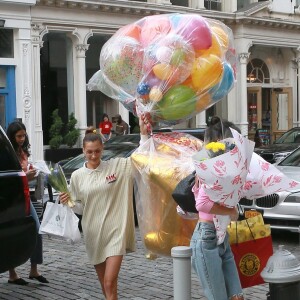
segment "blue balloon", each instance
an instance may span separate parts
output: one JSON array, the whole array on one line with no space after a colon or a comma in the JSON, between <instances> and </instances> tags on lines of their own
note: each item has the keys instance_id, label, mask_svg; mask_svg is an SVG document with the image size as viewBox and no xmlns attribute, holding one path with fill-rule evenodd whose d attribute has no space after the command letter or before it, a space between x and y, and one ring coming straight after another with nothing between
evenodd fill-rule
<instances>
[{"instance_id":1,"label":"blue balloon","mask_svg":"<svg viewBox=\"0 0 300 300\"><path fill-rule=\"evenodd\" d=\"M150 90L150 86L146 83L140 83L137 88L137 92L141 95L145 95L149 94Z\"/></svg>"},{"instance_id":2,"label":"blue balloon","mask_svg":"<svg viewBox=\"0 0 300 300\"><path fill-rule=\"evenodd\" d=\"M180 14L171 14L170 19L171 22L173 26L171 27L175 28L177 27L179 23L182 18L182 15Z\"/></svg>"},{"instance_id":3,"label":"blue balloon","mask_svg":"<svg viewBox=\"0 0 300 300\"><path fill-rule=\"evenodd\" d=\"M232 67L227 63L225 63L224 66L223 76L221 82L214 86L209 92L211 95L212 100L215 102L220 100L226 96L231 89L233 85L234 81L234 73Z\"/></svg>"}]
</instances>

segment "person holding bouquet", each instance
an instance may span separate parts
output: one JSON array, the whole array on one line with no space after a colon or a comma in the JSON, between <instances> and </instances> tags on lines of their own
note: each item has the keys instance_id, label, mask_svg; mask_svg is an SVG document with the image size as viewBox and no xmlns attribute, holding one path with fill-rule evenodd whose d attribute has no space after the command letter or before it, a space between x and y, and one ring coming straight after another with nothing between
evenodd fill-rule
<instances>
[{"instance_id":1,"label":"person holding bouquet","mask_svg":"<svg viewBox=\"0 0 300 300\"><path fill-rule=\"evenodd\" d=\"M70 182L70 190L71 196L75 203L73 209L75 213L82 215L82 229L85 241L87 254L90 261L94 266L104 295L107 300L113 300L117 299L117 293L118 277L123 257L128 252L135 250L135 245L133 199L133 178L132 174L133 168L131 157L125 158L114 158L107 161L102 161L101 157L103 149L103 143L100 135L94 133L93 130L87 130L86 134L83 140L83 152L86 158L86 161L83 166L72 174ZM143 115L139 120L141 136L141 143L148 139L147 130L148 119ZM60 193L60 203L67 204L70 196L66 193Z\"/></svg>"},{"instance_id":2,"label":"person holding bouquet","mask_svg":"<svg viewBox=\"0 0 300 300\"><path fill-rule=\"evenodd\" d=\"M238 214L236 207L231 208L223 206L215 202L211 201L199 184L197 175L193 189L196 203L196 208L199 213L199 221L196 226L190 244L192 251L192 264L195 271L200 279L206 298L210 300L240 300L244 299L238 273L228 239L228 234L226 234L224 241L218 246L216 230L213 220L213 215L228 215L233 220L237 220ZM232 137L230 127L238 131L240 130L230 122L221 120L217 117L213 117L210 124L205 133L205 142L217 142L225 138Z\"/></svg>"},{"instance_id":3,"label":"person holding bouquet","mask_svg":"<svg viewBox=\"0 0 300 300\"><path fill-rule=\"evenodd\" d=\"M24 124L20 122L12 122L7 129L7 135L19 159L21 166L23 170L26 174L28 181L32 181L35 177L37 171L28 163L28 159L30 155L29 151L30 147L28 136L26 132L26 128ZM47 279L43 276L42 276L38 270L37 265L43 263L43 257L42 236L39 234L37 234L37 240L35 249L31 257L31 266L29 274L29 279L34 279L42 283L49 283ZM15 269L9 269L9 278L8 283L20 285L27 285L29 282L19 277ZM39 231L40 222L35 209L31 201L30 202L30 213L36 222L37 232Z\"/></svg>"}]
</instances>

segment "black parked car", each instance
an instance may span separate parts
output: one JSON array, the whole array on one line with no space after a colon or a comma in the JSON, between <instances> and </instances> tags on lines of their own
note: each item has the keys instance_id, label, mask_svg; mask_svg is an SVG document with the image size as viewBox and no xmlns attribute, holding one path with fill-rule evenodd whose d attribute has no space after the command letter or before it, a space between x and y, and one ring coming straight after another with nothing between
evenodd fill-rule
<instances>
[{"instance_id":1,"label":"black parked car","mask_svg":"<svg viewBox=\"0 0 300 300\"><path fill-rule=\"evenodd\" d=\"M28 182L25 174L22 170L21 166L13 148L1 126L0 127L0 259L0 273L7 271L8 269L16 267L26 262L31 255L36 243L36 225L34 220L30 215L30 198Z\"/></svg>"},{"instance_id":2,"label":"black parked car","mask_svg":"<svg viewBox=\"0 0 300 300\"><path fill-rule=\"evenodd\" d=\"M293 151L298 147L300 146L300 127L296 127L291 129L286 132L272 144L260 147L255 149L255 152L261 156L263 158L270 163L273 163L278 162L281 160Z\"/></svg>"}]
</instances>

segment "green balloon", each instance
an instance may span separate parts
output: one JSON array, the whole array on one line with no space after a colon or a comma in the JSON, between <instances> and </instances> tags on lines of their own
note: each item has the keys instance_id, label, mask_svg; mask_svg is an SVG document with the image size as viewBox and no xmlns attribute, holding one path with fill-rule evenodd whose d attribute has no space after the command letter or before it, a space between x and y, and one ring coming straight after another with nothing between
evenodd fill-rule
<instances>
[{"instance_id":1,"label":"green balloon","mask_svg":"<svg viewBox=\"0 0 300 300\"><path fill-rule=\"evenodd\" d=\"M179 120L183 119L187 117L195 111L196 97L194 90L186 86L182 85L178 85L169 89L161 101L159 101L157 105L158 107L158 112L159 116L165 120L171 121Z\"/></svg>"},{"instance_id":2,"label":"green balloon","mask_svg":"<svg viewBox=\"0 0 300 300\"><path fill-rule=\"evenodd\" d=\"M173 53L171 57L170 63L173 65L177 65L177 66L184 60L185 56L185 54L183 50L181 49L176 49Z\"/></svg>"}]
</instances>

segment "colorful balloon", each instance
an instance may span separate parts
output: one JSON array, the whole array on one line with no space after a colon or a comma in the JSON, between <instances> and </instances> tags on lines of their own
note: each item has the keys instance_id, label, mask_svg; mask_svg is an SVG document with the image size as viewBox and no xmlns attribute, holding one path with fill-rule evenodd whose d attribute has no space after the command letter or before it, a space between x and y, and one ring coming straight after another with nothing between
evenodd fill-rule
<instances>
[{"instance_id":1,"label":"colorful balloon","mask_svg":"<svg viewBox=\"0 0 300 300\"><path fill-rule=\"evenodd\" d=\"M206 56L201 56L195 59L195 60L191 74L193 85L198 91L204 91L210 88L215 85L221 80L223 72L223 67L222 62L220 58L214 55L210 55Z\"/></svg>"},{"instance_id":2,"label":"colorful balloon","mask_svg":"<svg viewBox=\"0 0 300 300\"><path fill-rule=\"evenodd\" d=\"M161 91L159 87L154 86L150 91L149 96L149 100L155 102L156 102L160 101L163 97L162 91Z\"/></svg>"},{"instance_id":3,"label":"colorful balloon","mask_svg":"<svg viewBox=\"0 0 300 300\"><path fill-rule=\"evenodd\" d=\"M161 101L157 104L158 112L157 112L160 117L165 120L178 120L183 119L193 112L195 109L196 95L194 91L190 88L183 85L179 85L174 87L170 88Z\"/></svg>"},{"instance_id":4,"label":"colorful balloon","mask_svg":"<svg viewBox=\"0 0 300 300\"><path fill-rule=\"evenodd\" d=\"M96 87L109 97L117 100L132 112L137 113L150 112L153 119L158 120L165 125L173 125L192 117L198 112L203 110L224 97L230 90L236 76L237 62L233 39L232 31L220 21L206 18L196 14L165 14L148 16L121 28L103 45L100 56L101 79L98 75L90 79L89 86ZM210 97L209 101L204 101L204 97ZM227 70L226 64L232 69ZM207 92L211 96L204 96Z\"/></svg>"},{"instance_id":5,"label":"colorful balloon","mask_svg":"<svg viewBox=\"0 0 300 300\"><path fill-rule=\"evenodd\" d=\"M135 24L129 24L119 29L116 33L116 35L123 36L125 36L133 38L138 41L140 40L141 28L139 25Z\"/></svg>"},{"instance_id":6,"label":"colorful balloon","mask_svg":"<svg viewBox=\"0 0 300 300\"><path fill-rule=\"evenodd\" d=\"M135 39L128 37L121 36L123 37L113 39L110 44L105 44L102 49L100 55L100 66L102 71L109 79L112 83L117 85L123 89L123 90L133 96L136 92L138 84L141 78L141 74L143 62L143 52L140 44Z\"/></svg>"},{"instance_id":7,"label":"colorful balloon","mask_svg":"<svg viewBox=\"0 0 300 300\"><path fill-rule=\"evenodd\" d=\"M138 86L137 91L140 95L148 95L150 91L150 86L148 84L144 83L140 83Z\"/></svg>"},{"instance_id":8,"label":"colorful balloon","mask_svg":"<svg viewBox=\"0 0 300 300\"><path fill-rule=\"evenodd\" d=\"M231 89L234 83L234 72L230 65L226 63L224 65L224 69L223 76L219 84L218 84L210 90L209 94L211 95L213 101L215 102L220 100L226 96Z\"/></svg>"},{"instance_id":9,"label":"colorful balloon","mask_svg":"<svg viewBox=\"0 0 300 300\"><path fill-rule=\"evenodd\" d=\"M154 16L151 16L151 18L145 18L142 26L141 33L141 37L140 39L143 46L145 47L154 42L165 37L171 30L171 23L169 17L165 15L158 15Z\"/></svg>"},{"instance_id":10,"label":"colorful balloon","mask_svg":"<svg viewBox=\"0 0 300 300\"><path fill-rule=\"evenodd\" d=\"M211 31L207 22L204 18L200 16L195 14L196 15L183 15L179 22L178 26L175 31L180 35L192 45L195 50L206 49L210 47L212 43Z\"/></svg>"}]
</instances>

